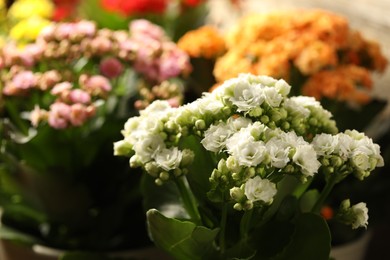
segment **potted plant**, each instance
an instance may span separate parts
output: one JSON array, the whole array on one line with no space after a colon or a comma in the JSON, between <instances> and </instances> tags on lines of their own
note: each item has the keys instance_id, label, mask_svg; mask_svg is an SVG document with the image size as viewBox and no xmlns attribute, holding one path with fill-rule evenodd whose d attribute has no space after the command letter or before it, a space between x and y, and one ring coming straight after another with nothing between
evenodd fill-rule
<instances>
[{"instance_id":1,"label":"potted plant","mask_svg":"<svg viewBox=\"0 0 390 260\"><path fill-rule=\"evenodd\" d=\"M295 95L303 95L312 96L321 102L322 106L331 112L340 130L353 129L363 131L378 143L381 129L376 123L386 109L387 101L374 95L375 81L373 77L385 72L388 62L378 43L365 37L357 30L350 27L347 19L336 13L318 9L299 9L249 14L244 16L231 28L223 32L212 26L205 26L187 33L178 41L178 46L190 55L194 69L190 76L192 89L199 89L198 85L202 86L204 91L219 85L225 80L244 72L267 75L285 80L292 86L291 93ZM377 203L377 198L383 189L384 174L380 173L369 177L367 181L363 183L351 177L338 185L327 201L323 209L324 216L330 223L334 246L352 242L368 232L361 230L352 230L345 228L332 219L346 194L356 201L368 201L372 214L371 223L375 224L381 218L382 205ZM210 64L212 71L205 71L198 67L199 59ZM318 180L317 185L322 186L322 182ZM211 41L204 41L205 36ZM367 187L372 187L368 192Z\"/></svg>"},{"instance_id":2,"label":"potted plant","mask_svg":"<svg viewBox=\"0 0 390 260\"><path fill-rule=\"evenodd\" d=\"M339 132L330 112L326 110L312 97L302 96L288 97L291 87L283 80L249 74L241 74L237 77L227 80L217 89L188 104L175 108L163 101L155 101L136 117L129 118L122 131L123 139L114 143L114 154L129 157L130 166L144 171L143 188L149 233L154 243L177 259L329 259L331 239L327 223L320 213L322 207L334 188L349 176L353 176L362 181L377 167L383 166L383 159L378 146L370 138L355 130ZM368 226L368 210L365 203L352 201L345 197L338 213L339 220L355 229ZM313 183L319 178L326 184L320 188Z\"/></svg>"},{"instance_id":3,"label":"potted plant","mask_svg":"<svg viewBox=\"0 0 390 260\"><path fill-rule=\"evenodd\" d=\"M82 20L70 23L53 23L45 27L35 42L20 48L10 42L2 48L0 54L0 142L1 146L0 161L0 204L2 211L0 236L4 239L22 241L32 244L38 244L70 252L75 251L108 252L143 247L150 244L144 224L144 214L140 203L139 176L130 173L125 159L112 156L112 143L120 137L119 132L127 118L138 114L138 109L144 108L154 99L165 99L175 107L183 101L183 88L181 77L189 73L190 67L188 56L171 41L160 27L145 20L133 20L127 30L98 29L93 21Z\"/></svg>"}]
</instances>

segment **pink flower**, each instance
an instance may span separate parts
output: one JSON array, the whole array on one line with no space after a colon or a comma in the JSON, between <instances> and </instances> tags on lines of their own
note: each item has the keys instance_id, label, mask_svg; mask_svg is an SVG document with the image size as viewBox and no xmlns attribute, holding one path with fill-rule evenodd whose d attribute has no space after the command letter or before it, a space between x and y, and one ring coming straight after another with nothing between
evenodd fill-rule
<instances>
[{"instance_id":1,"label":"pink flower","mask_svg":"<svg viewBox=\"0 0 390 260\"><path fill-rule=\"evenodd\" d=\"M116 58L112 57L110 57L101 61L99 68L102 74L108 78L115 78L122 74L123 70L123 66L121 62Z\"/></svg>"},{"instance_id":2,"label":"pink flower","mask_svg":"<svg viewBox=\"0 0 390 260\"><path fill-rule=\"evenodd\" d=\"M89 46L94 53L103 54L111 51L112 47L112 43L110 39L106 37L100 36L98 36L90 40Z\"/></svg>"},{"instance_id":3,"label":"pink flower","mask_svg":"<svg viewBox=\"0 0 390 260\"><path fill-rule=\"evenodd\" d=\"M162 81L170 78L173 77L179 76L182 72L189 71L190 69L190 62L187 55L183 52L180 50L176 48L172 48L171 50L161 57L159 64L160 68L159 69L160 76L159 74L159 80Z\"/></svg>"},{"instance_id":4,"label":"pink flower","mask_svg":"<svg viewBox=\"0 0 390 260\"><path fill-rule=\"evenodd\" d=\"M71 112L71 107L68 105L64 103L60 102L55 102L57 103L53 103L50 107L50 110L48 116L48 122L50 126L56 129L63 129L67 127L68 127L68 123Z\"/></svg>"},{"instance_id":5,"label":"pink flower","mask_svg":"<svg viewBox=\"0 0 390 260\"><path fill-rule=\"evenodd\" d=\"M156 25L155 25L147 20L143 19L137 19L139 20L134 20L130 23L129 28L131 35L132 38L142 38L146 37L151 38L156 40L160 40L166 38L164 30L160 27Z\"/></svg>"},{"instance_id":6,"label":"pink flower","mask_svg":"<svg viewBox=\"0 0 390 260\"><path fill-rule=\"evenodd\" d=\"M75 28L76 32L75 33L81 36L87 37L91 37L95 35L97 31L97 28L95 23L90 21L82 20L75 23Z\"/></svg>"},{"instance_id":7,"label":"pink flower","mask_svg":"<svg viewBox=\"0 0 390 260\"><path fill-rule=\"evenodd\" d=\"M55 85L51 91L50 93L54 95L61 95L65 92L68 93L73 87L73 85L69 82L65 81L67 82L62 82Z\"/></svg>"},{"instance_id":8,"label":"pink flower","mask_svg":"<svg viewBox=\"0 0 390 260\"><path fill-rule=\"evenodd\" d=\"M2 92L6 95L18 95L23 94L30 89L36 86L38 81L37 77L35 76L33 72L29 71L21 71L14 76L11 81L6 84Z\"/></svg>"},{"instance_id":9,"label":"pink flower","mask_svg":"<svg viewBox=\"0 0 390 260\"><path fill-rule=\"evenodd\" d=\"M72 37L72 35L74 35L76 27L74 24L70 23L60 23L55 29L54 33L57 40L61 40L68 39Z\"/></svg>"},{"instance_id":10,"label":"pink flower","mask_svg":"<svg viewBox=\"0 0 390 260\"><path fill-rule=\"evenodd\" d=\"M89 118L91 116L90 114L90 110L85 105L77 103L70 106L71 110L69 116L69 120L72 126L80 126L84 124Z\"/></svg>"},{"instance_id":11,"label":"pink flower","mask_svg":"<svg viewBox=\"0 0 390 260\"><path fill-rule=\"evenodd\" d=\"M70 102L75 103L87 104L90 103L91 99L90 95L85 91L80 89L73 89L69 94L69 98Z\"/></svg>"},{"instance_id":12,"label":"pink flower","mask_svg":"<svg viewBox=\"0 0 390 260\"><path fill-rule=\"evenodd\" d=\"M105 77L100 75L96 75L90 76L84 74L80 76L79 81L80 84L82 88L83 89L91 95L94 96L101 96L105 97L111 90L112 89L110 81Z\"/></svg>"},{"instance_id":13,"label":"pink flower","mask_svg":"<svg viewBox=\"0 0 390 260\"><path fill-rule=\"evenodd\" d=\"M61 76L59 72L55 70L50 70L45 72L41 75L41 76L39 80L39 88L44 91L51 88L61 81Z\"/></svg>"}]
</instances>

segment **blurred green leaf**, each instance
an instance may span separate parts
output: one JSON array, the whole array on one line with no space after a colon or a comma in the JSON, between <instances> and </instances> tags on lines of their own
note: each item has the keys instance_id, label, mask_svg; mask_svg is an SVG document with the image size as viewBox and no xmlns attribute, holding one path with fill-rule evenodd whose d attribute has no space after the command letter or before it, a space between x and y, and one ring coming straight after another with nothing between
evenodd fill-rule
<instances>
[{"instance_id":1,"label":"blurred green leaf","mask_svg":"<svg viewBox=\"0 0 390 260\"><path fill-rule=\"evenodd\" d=\"M170 254L177 259L190 259L194 260L199 259L213 259L211 256L215 250L213 243L220 229L214 229L212 230L202 226L197 226L193 223L188 221L182 221L172 218L168 218L163 215L156 209L150 209L147 213L147 217L149 232L150 236L156 245L157 246Z\"/></svg>"}]
</instances>

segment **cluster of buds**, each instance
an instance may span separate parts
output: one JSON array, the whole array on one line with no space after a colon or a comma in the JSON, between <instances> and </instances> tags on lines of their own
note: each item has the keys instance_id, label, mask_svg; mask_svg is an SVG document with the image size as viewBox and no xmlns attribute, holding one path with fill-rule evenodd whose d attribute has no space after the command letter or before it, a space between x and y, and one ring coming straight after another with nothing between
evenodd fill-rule
<instances>
[{"instance_id":1,"label":"cluster of buds","mask_svg":"<svg viewBox=\"0 0 390 260\"><path fill-rule=\"evenodd\" d=\"M34 43L28 45L21 49L10 43L3 47L0 53L0 62L2 93L10 101L30 96L40 96L41 100L34 99L29 109L35 108L30 118L34 126L43 121L47 121L53 128L64 128L70 126L79 126L93 116L100 101L114 95L121 96L127 96L126 91L142 98L134 103L136 109L144 108L155 99L167 99L177 106L182 102L183 90L179 84L168 82L173 78L185 75L191 70L188 56L183 52L169 39L161 28L145 20L134 20L129 26L129 31L123 31L106 29L98 29L94 22L82 20L74 23L53 23L43 29ZM120 92L117 88L125 89Z\"/></svg>"}]
</instances>

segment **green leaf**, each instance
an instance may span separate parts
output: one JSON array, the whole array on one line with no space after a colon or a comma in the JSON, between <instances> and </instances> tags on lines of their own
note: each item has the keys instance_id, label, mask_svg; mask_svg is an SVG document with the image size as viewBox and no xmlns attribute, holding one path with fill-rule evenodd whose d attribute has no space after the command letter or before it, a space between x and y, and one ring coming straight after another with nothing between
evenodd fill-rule
<instances>
[{"instance_id":1,"label":"green leaf","mask_svg":"<svg viewBox=\"0 0 390 260\"><path fill-rule=\"evenodd\" d=\"M210 256L215 252L215 248L213 247L213 243L220 229L214 229L212 230L202 226L197 226L193 223L188 221L182 221L172 218L168 218L163 215L156 209L150 209L147 213L147 222L150 236L156 246L164 250L177 259L189 259L193 260L200 259L211 259Z\"/></svg>"},{"instance_id":2,"label":"green leaf","mask_svg":"<svg viewBox=\"0 0 390 260\"><path fill-rule=\"evenodd\" d=\"M300 200L300 208L302 212L310 212L318 199L320 195L319 191L315 189L311 189L313 190L308 190L308 191L304 193Z\"/></svg>"},{"instance_id":3,"label":"green leaf","mask_svg":"<svg viewBox=\"0 0 390 260\"><path fill-rule=\"evenodd\" d=\"M304 213L296 220L294 232L287 247L283 250L284 251L272 260L283 260L287 259L292 260L313 259L320 260L328 260L331 246L331 238L327 223L321 216L311 213Z\"/></svg>"},{"instance_id":4,"label":"green leaf","mask_svg":"<svg viewBox=\"0 0 390 260\"><path fill-rule=\"evenodd\" d=\"M306 186L306 184L302 184L298 179L293 176L285 176L277 185L278 192L274 198L274 200L270 207L266 212L262 220L259 224L265 223L275 215L279 209L280 206L286 197L287 196L291 194L295 194L296 191L301 189L304 186Z\"/></svg>"}]
</instances>

